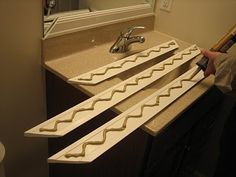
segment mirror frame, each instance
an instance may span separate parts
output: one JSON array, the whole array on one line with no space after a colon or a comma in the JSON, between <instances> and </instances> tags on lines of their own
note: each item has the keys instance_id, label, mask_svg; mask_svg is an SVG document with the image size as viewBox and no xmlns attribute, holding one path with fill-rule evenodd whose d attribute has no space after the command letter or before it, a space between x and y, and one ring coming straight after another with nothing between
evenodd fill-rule
<instances>
[{"instance_id":1,"label":"mirror frame","mask_svg":"<svg viewBox=\"0 0 236 177\"><path fill-rule=\"evenodd\" d=\"M154 8L155 0L149 0L149 3L125 7L111 9L92 12L76 13L72 11L67 13L63 15L59 15L51 20L50 26L49 24L46 31L45 31L43 40L75 32L89 29L101 26L113 24L121 22L123 22L140 18L144 17L153 16L154 14Z\"/></svg>"}]
</instances>

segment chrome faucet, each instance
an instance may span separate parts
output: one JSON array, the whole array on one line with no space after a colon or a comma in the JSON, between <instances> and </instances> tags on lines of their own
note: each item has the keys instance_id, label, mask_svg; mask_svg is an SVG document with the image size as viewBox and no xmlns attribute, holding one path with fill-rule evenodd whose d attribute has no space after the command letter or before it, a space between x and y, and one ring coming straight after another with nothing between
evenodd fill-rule
<instances>
[{"instance_id":1,"label":"chrome faucet","mask_svg":"<svg viewBox=\"0 0 236 177\"><path fill-rule=\"evenodd\" d=\"M110 49L110 53L124 53L128 51L129 49L129 45L133 43L140 42L138 43L143 43L145 40L146 39L142 36L131 36L132 32L136 29L143 29L146 27L138 26L133 26L135 27L130 27L122 31L120 35L116 41L112 46Z\"/></svg>"},{"instance_id":2,"label":"chrome faucet","mask_svg":"<svg viewBox=\"0 0 236 177\"><path fill-rule=\"evenodd\" d=\"M56 0L50 0L46 1L47 17L48 16L50 15L52 10L56 5Z\"/></svg>"}]
</instances>

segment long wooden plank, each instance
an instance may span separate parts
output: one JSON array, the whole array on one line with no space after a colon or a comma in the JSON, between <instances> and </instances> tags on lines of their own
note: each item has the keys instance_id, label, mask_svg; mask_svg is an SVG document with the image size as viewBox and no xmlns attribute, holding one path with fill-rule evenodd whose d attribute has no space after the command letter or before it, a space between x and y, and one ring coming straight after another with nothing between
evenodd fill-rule
<instances>
[{"instance_id":1,"label":"long wooden plank","mask_svg":"<svg viewBox=\"0 0 236 177\"><path fill-rule=\"evenodd\" d=\"M70 79L67 81L70 83L75 83L91 85L99 83L109 78L127 70L144 63L151 60L155 59L155 58L173 50L178 48L179 47L176 41L172 40L157 46L151 48L144 51L125 58L109 64L104 66L88 72Z\"/></svg>"},{"instance_id":2,"label":"long wooden plank","mask_svg":"<svg viewBox=\"0 0 236 177\"><path fill-rule=\"evenodd\" d=\"M54 137L64 136L66 134L84 123L88 121L107 109L111 107L147 86L171 71L190 60L194 57L198 55L201 51L194 45L190 47L169 58L164 61L159 63L132 77L102 92L79 104L48 120L29 130L25 132L25 136Z\"/></svg>"},{"instance_id":3,"label":"long wooden plank","mask_svg":"<svg viewBox=\"0 0 236 177\"><path fill-rule=\"evenodd\" d=\"M72 163L76 164L87 163L91 162L104 153L109 149L127 136L158 113L194 86L201 80L204 79L203 72L199 72L196 76L192 77L192 73L198 68L196 66L190 70L147 98L105 124L84 137L51 157L47 160L51 163Z\"/></svg>"}]
</instances>

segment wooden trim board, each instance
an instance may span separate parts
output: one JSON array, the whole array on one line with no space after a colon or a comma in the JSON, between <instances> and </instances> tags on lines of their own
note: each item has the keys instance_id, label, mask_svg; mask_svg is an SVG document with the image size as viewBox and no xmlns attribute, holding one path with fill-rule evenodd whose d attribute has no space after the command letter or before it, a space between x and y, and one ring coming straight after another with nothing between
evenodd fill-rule
<instances>
[{"instance_id":1,"label":"wooden trim board","mask_svg":"<svg viewBox=\"0 0 236 177\"><path fill-rule=\"evenodd\" d=\"M158 113L194 86L205 77L204 76L202 71L193 77L192 75L198 67L196 66L185 73L150 96L144 100L140 102L121 114L105 124L84 137L61 151L49 158L48 161L51 163L72 163L76 164L87 163L91 162L109 149L131 133Z\"/></svg>"},{"instance_id":2,"label":"wooden trim board","mask_svg":"<svg viewBox=\"0 0 236 177\"><path fill-rule=\"evenodd\" d=\"M29 130L25 132L25 136L51 137L56 137L63 136L69 132L83 124L93 118L97 115L106 110L135 93L162 77L176 68L197 56L200 52L196 45L194 45L161 62L128 79L108 89L73 107L50 119Z\"/></svg>"},{"instance_id":3,"label":"wooden trim board","mask_svg":"<svg viewBox=\"0 0 236 177\"><path fill-rule=\"evenodd\" d=\"M70 83L76 83L90 85L97 84L107 79L127 70L146 62L151 60L166 53L178 48L179 47L176 41L172 40L144 51L125 58L109 64L94 70L88 72L70 79L67 81Z\"/></svg>"}]
</instances>

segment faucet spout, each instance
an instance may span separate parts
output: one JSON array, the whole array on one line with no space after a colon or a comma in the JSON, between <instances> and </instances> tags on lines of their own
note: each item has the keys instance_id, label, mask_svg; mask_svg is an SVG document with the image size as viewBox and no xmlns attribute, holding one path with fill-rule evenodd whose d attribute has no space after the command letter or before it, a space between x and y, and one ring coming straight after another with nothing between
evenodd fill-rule
<instances>
[{"instance_id":1,"label":"faucet spout","mask_svg":"<svg viewBox=\"0 0 236 177\"><path fill-rule=\"evenodd\" d=\"M127 41L127 45L129 45L133 43L138 43L136 42L140 43L144 43L145 42L145 38L142 36L132 36L134 37L129 37L129 39Z\"/></svg>"},{"instance_id":2,"label":"faucet spout","mask_svg":"<svg viewBox=\"0 0 236 177\"><path fill-rule=\"evenodd\" d=\"M112 46L110 49L110 53L124 53L128 51L129 49L129 45L133 43L141 43L145 42L145 38L142 36L130 36L133 30L136 29L142 29L145 27L131 27L126 30L128 32L121 32L121 34L116 41Z\"/></svg>"}]
</instances>

